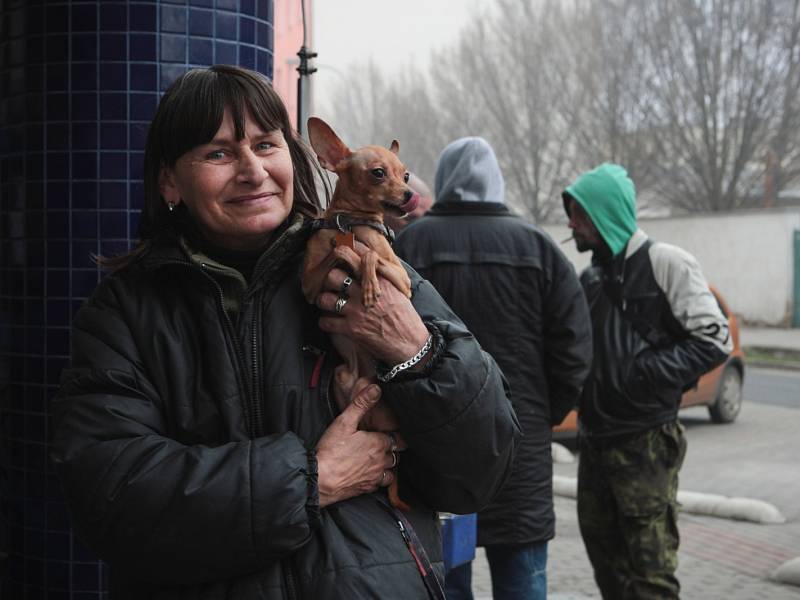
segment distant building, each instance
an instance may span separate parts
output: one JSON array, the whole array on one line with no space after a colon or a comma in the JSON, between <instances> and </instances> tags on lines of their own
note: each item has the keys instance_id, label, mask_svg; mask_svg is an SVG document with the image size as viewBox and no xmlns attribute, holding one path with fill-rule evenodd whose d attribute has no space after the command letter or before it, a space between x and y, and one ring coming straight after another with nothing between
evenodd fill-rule
<instances>
[{"instance_id":1,"label":"distant building","mask_svg":"<svg viewBox=\"0 0 800 600\"><path fill-rule=\"evenodd\" d=\"M313 0L274 0L274 53L273 86L286 105L293 125L297 125L297 88L298 74L297 69L299 62L297 54L303 44L303 23L301 2L305 1L306 15L306 42L308 46L312 47Z\"/></svg>"}]
</instances>

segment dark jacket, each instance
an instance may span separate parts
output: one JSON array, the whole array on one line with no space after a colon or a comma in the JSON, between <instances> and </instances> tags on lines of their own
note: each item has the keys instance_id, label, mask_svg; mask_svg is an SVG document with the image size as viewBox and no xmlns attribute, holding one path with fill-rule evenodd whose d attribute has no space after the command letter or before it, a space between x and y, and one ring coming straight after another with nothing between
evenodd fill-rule
<instances>
[{"instance_id":1,"label":"dark jacket","mask_svg":"<svg viewBox=\"0 0 800 600\"><path fill-rule=\"evenodd\" d=\"M702 374L724 361L732 346L727 322L709 288L694 257L677 247L649 240L642 230L637 230L616 257L598 260L580 275L587 296L592 318L594 346L594 366L583 392L580 404L580 421L585 434L595 436L611 436L641 431L676 419L683 391L692 386Z\"/></svg>"},{"instance_id":2,"label":"dark jacket","mask_svg":"<svg viewBox=\"0 0 800 600\"><path fill-rule=\"evenodd\" d=\"M327 395L333 364L331 353L319 354L328 341L317 329L318 313L303 298L298 275L308 229L294 224L261 258L248 288L237 274L211 263L190 260L174 239L156 244L143 259L104 280L74 320L72 361L54 405L53 457L79 534L96 553L111 564L113 598L275 599L427 598L421 578L392 515L378 502L378 494L363 495L319 510L314 445L334 417L334 406ZM519 429L504 392L500 370L427 283L412 271L413 303L426 323L438 330L442 351L429 377L385 384L383 398L395 409L408 448L398 468L402 490L413 509L409 516L429 555L441 571L440 538L435 510L467 512L483 507L508 474Z\"/></svg>"},{"instance_id":3,"label":"dark jacket","mask_svg":"<svg viewBox=\"0 0 800 600\"><path fill-rule=\"evenodd\" d=\"M498 364L510 383L512 403L525 433L517 453L512 475L490 506L480 512L478 535L480 545L542 542L554 536L554 517L552 495L551 428L575 406L591 361L590 327L587 306L574 269L547 234L512 213L499 202L437 202L427 215L402 230L394 249L432 283Z\"/></svg>"}]
</instances>

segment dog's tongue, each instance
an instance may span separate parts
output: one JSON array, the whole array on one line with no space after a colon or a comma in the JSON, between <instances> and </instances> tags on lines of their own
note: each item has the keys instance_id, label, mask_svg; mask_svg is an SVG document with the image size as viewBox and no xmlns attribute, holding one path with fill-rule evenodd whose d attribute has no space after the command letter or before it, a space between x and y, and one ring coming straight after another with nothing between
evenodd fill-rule
<instances>
[{"instance_id":1,"label":"dog's tongue","mask_svg":"<svg viewBox=\"0 0 800 600\"><path fill-rule=\"evenodd\" d=\"M410 199L405 203L399 206L400 210L401 210L405 213L409 213L413 211L417 206L420 199L420 195L416 192L414 192Z\"/></svg>"}]
</instances>

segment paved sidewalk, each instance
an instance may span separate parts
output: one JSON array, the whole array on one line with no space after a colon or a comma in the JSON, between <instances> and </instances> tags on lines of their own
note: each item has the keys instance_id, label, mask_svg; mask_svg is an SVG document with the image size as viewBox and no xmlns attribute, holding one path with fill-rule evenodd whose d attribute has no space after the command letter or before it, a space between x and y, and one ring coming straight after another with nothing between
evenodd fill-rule
<instances>
[{"instance_id":1,"label":"paved sidewalk","mask_svg":"<svg viewBox=\"0 0 800 600\"><path fill-rule=\"evenodd\" d=\"M782 600L800 600L800 588L771 581L766 577L783 561L800 554L800 537L797 532L775 527L693 515L680 514L679 522L681 537L678 576L682 586L681 597L687 600L698 599L754 600L759 599ZM600 598L578 529L575 500L556 496L557 536L550 544L548 566L548 592L550 600L583 600ZM492 600L492 595L488 567L482 550L478 549L473 568L473 589L476 600Z\"/></svg>"}]
</instances>

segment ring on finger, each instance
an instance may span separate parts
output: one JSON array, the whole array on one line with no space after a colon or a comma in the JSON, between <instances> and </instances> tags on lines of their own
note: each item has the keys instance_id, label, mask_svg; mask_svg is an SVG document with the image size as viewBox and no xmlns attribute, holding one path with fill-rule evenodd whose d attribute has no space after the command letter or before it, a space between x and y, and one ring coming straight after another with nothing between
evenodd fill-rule
<instances>
[{"instance_id":1,"label":"ring on finger","mask_svg":"<svg viewBox=\"0 0 800 600\"><path fill-rule=\"evenodd\" d=\"M399 459L398 454L394 451L391 452L392 458L392 463L390 467L390 469L394 469L397 465L399 463Z\"/></svg>"},{"instance_id":2,"label":"ring on finger","mask_svg":"<svg viewBox=\"0 0 800 600\"><path fill-rule=\"evenodd\" d=\"M389 437L390 442L389 451L393 453L398 449L397 440L396 436L394 432L387 432L387 436Z\"/></svg>"},{"instance_id":3,"label":"ring on finger","mask_svg":"<svg viewBox=\"0 0 800 600\"><path fill-rule=\"evenodd\" d=\"M385 469L382 473L381 478L379 484L379 486L383 486L384 483L387 475L387 471Z\"/></svg>"},{"instance_id":4,"label":"ring on finger","mask_svg":"<svg viewBox=\"0 0 800 600\"><path fill-rule=\"evenodd\" d=\"M348 299L343 297L339 297L341 298L338 298L335 304L334 310L336 314L341 314L341 313L345 306L348 301Z\"/></svg>"},{"instance_id":5,"label":"ring on finger","mask_svg":"<svg viewBox=\"0 0 800 600\"><path fill-rule=\"evenodd\" d=\"M347 297L348 291L353 281L353 280L350 276L346 276L343 282L341 287L340 294L343 297Z\"/></svg>"}]
</instances>

